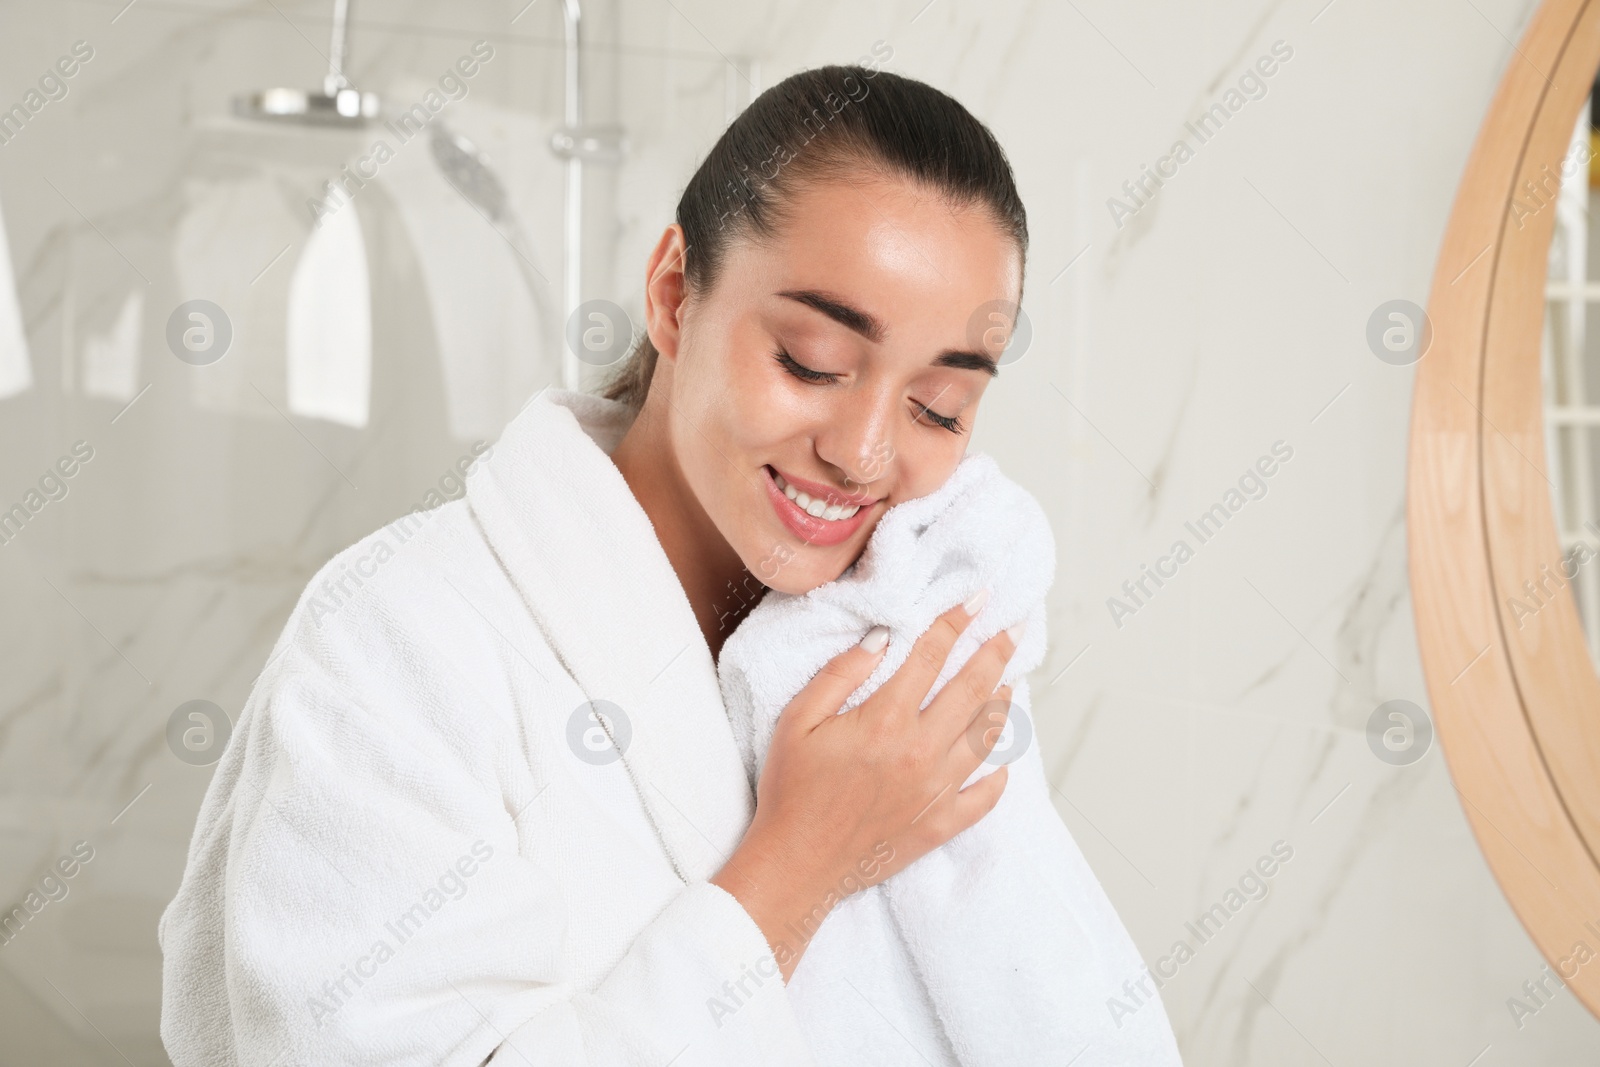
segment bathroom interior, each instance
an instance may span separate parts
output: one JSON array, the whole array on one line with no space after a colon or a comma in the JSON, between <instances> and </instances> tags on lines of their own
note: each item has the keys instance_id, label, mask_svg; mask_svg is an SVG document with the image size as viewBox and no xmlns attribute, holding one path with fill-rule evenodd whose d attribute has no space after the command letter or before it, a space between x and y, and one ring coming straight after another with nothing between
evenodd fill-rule
<instances>
[{"instance_id":1,"label":"bathroom interior","mask_svg":"<svg viewBox=\"0 0 1600 1067\"><path fill-rule=\"evenodd\" d=\"M462 495L461 467L544 388L596 389L611 362L569 339L598 322L615 354L640 331L646 259L696 163L747 102L790 72L827 63L870 63L944 88L993 128L1015 166L1032 233L1022 305L1032 337L990 388L974 442L1045 505L1059 547L1046 664L1032 679L1037 734L1058 810L1148 962L1192 945L1160 993L1189 1065L1570 1065L1600 1061L1600 898L1593 874L1554 879L1588 924L1552 932L1517 865L1550 870L1485 798L1520 795L1473 739L1473 716L1514 716L1566 822L1549 848L1587 859L1596 793L1564 776L1599 765L1600 548L1600 139L1590 103L1600 32L1582 0L1215 0L1208 2L876 0L0 0L0 516L21 504L27 521L0 528L0 912L23 900L81 842L75 876L0 951L0 1065L168 1064L158 1032L162 970L155 924L175 891L215 757L185 756L181 707L202 700L234 721L306 583L331 556L400 514ZM1449 301L1494 271L1534 262L1538 323L1522 332L1532 429L1513 428L1459 389L1491 480L1514 467L1548 568L1483 570L1502 629L1481 656L1451 661L1439 628L1453 584L1422 565L1442 528L1419 497L1434 476L1416 429L1450 383L1421 384L1460 337ZM1460 203L1504 114L1539 90L1562 108L1560 149L1481 254L1460 259ZM1560 624L1574 651L1549 690L1528 683L1516 635ZM1266 454L1277 472L1210 538L1185 533ZM1189 931L1264 855L1292 855L1206 938ZM1537 48L1557 24L1593 54L1581 83ZM1556 758L1536 698L1567 706L1573 764ZM1465 696L1505 650L1515 700ZM1372 341L1390 321L1421 327L1410 358ZM1183 537L1196 547L1163 584L1140 579ZM1401 756L1382 745L1396 708L1419 741ZM1194 120L1241 91L1226 123L1194 133ZM1498 251L1516 233L1543 242L1519 261Z\"/></svg>"}]
</instances>

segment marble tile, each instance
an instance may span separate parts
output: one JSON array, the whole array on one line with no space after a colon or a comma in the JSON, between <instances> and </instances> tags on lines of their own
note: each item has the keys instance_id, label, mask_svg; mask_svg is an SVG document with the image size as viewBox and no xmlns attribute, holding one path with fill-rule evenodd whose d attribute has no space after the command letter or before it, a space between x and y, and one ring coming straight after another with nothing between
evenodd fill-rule
<instances>
[{"instance_id":1,"label":"marble tile","mask_svg":"<svg viewBox=\"0 0 1600 1067\"><path fill-rule=\"evenodd\" d=\"M1294 846L1294 860L1165 987L1165 1001L1189 1064L1580 1063L1600 1052L1600 1025L1565 993L1518 1028L1505 1003L1542 964L1483 864L1437 750L1407 768L1381 764L1366 747L1365 718L1386 698L1425 699L1406 587L1403 502L1410 373L1372 359L1361 336L1367 313L1387 298L1423 299L1457 178L1531 0L1458 6L1225 0L1207 4L876 2L613 1L589 6L591 119L627 130L627 161L589 174L585 287L639 315L645 259L695 164L750 93L808 65L853 61L884 41L894 70L938 83L992 124L1013 159L1031 217L1026 306L1035 341L989 392L977 441L1046 504L1061 548L1049 658L1034 681L1039 737L1061 812L1148 959L1154 960L1276 840ZM193 286L173 256L197 183L244 182L280 199L282 234L222 233L216 252L242 323L277 321L306 229L305 195L363 147L363 139L249 128L227 115L233 92L321 79L329 6L307 0L262 7L208 0L106 0L8 11L0 67L39 72L79 38L97 50L69 91L0 151L0 195L32 362L32 387L0 402L0 503L10 503L80 439L95 456L0 556L0 902L16 900L53 859L82 839L97 851L73 889L0 953L0 1027L21 1062L162 1064L155 916L173 893L209 769L179 763L164 742L168 716L193 697L238 709L306 580L328 556L419 500L467 446L450 427L425 265L382 180L355 198L373 270L372 418L365 428L284 416L281 339L264 329L223 388L172 357L166 319ZM383 93L414 91L480 37L499 50L468 98L519 131L560 119L559 5L484 0L450 6L386 0L357 5L351 76ZM1106 205L1245 69L1281 39L1294 49L1267 87L1120 228ZM1295 452L1248 505L1119 627L1107 604L1279 439ZM493 152L545 263L559 263L561 206L551 158L520 132ZM554 373L550 360L514 367L521 390ZM136 321L123 318L128 293L144 295Z\"/></svg>"}]
</instances>

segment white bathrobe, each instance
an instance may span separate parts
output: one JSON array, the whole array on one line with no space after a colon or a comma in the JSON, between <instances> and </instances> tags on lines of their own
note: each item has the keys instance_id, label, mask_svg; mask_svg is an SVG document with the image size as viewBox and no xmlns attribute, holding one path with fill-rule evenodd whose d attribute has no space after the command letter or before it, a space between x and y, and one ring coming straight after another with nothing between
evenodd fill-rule
<instances>
[{"instance_id":1,"label":"white bathrobe","mask_svg":"<svg viewBox=\"0 0 1600 1067\"><path fill-rule=\"evenodd\" d=\"M714 664L685 594L645 514L608 456L627 424L627 409L597 398L551 391L530 403L468 477L466 498L385 527L333 558L303 594L241 714L200 809L181 886L158 927L165 960L161 1036L175 1065L445 1065L606 1065L779 1067L813 1063L762 931L732 896L708 882L748 828L755 802L724 711ZM587 701L609 701L596 720Z\"/></svg>"}]
</instances>

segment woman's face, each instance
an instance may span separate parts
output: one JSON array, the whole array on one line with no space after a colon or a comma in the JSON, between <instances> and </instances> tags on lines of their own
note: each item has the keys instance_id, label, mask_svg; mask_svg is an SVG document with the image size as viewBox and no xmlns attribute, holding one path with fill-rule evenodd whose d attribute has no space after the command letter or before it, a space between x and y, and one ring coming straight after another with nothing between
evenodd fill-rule
<instances>
[{"instance_id":1,"label":"woman's face","mask_svg":"<svg viewBox=\"0 0 1600 1067\"><path fill-rule=\"evenodd\" d=\"M768 239L734 238L711 289L680 299L673 315L654 305L673 302L669 256L681 267L682 231L670 229L651 269L651 335L661 353L651 391L664 387L669 440L689 491L749 571L770 588L802 593L838 577L860 554L886 508L938 489L963 457L985 388L1004 346L1012 317L989 317L996 301L1013 310L1020 296L1022 262L1018 248L983 207L954 208L941 197L907 181L858 175L855 179L804 183L795 190L779 233Z\"/></svg>"}]
</instances>

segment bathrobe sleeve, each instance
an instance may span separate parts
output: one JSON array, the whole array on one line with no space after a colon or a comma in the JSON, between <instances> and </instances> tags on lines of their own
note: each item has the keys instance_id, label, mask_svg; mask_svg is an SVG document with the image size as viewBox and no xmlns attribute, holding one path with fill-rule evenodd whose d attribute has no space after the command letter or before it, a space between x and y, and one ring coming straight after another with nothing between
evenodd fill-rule
<instances>
[{"instance_id":1,"label":"bathrobe sleeve","mask_svg":"<svg viewBox=\"0 0 1600 1067\"><path fill-rule=\"evenodd\" d=\"M235 730L202 807L182 885L159 925L164 957L162 1037L177 1066L338 1064L473 1067L484 1063L573 1067L811 1063L761 929L732 896L705 881L686 885L633 939L615 967L592 989L575 986L563 951L567 913L586 902L566 897L552 867L584 842L559 838L563 783L530 775L525 737L504 691L538 691L533 670L518 676L475 646L490 644L463 621L461 642L428 655L381 636L357 655L318 656L292 644L263 674ZM352 629L363 640L382 625Z\"/></svg>"}]
</instances>

